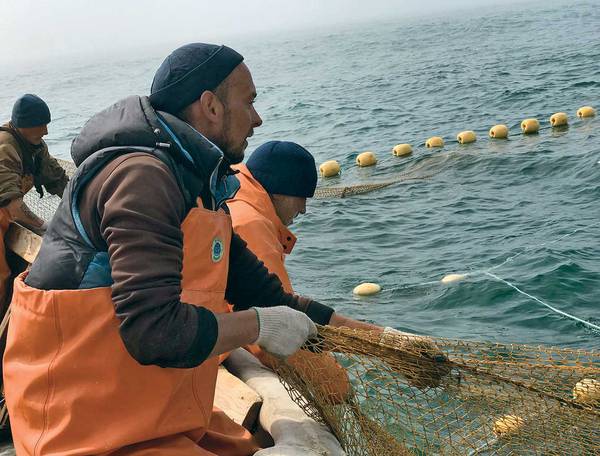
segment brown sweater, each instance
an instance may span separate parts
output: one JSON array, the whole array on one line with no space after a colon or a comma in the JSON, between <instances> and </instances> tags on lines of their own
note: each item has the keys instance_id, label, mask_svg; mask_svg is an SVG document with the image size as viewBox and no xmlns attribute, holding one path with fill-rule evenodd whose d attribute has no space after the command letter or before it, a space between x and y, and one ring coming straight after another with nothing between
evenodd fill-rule
<instances>
[{"instance_id":1,"label":"brown sweater","mask_svg":"<svg viewBox=\"0 0 600 456\"><path fill-rule=\"evenodd\" d=\"M27 178L32 180L39 192L43 185L49 193L61 196L68 181L67 175L56 159L51 156L44 141L38 146L29 144L10 124L5 124L0 131L0 207L7 205L12 199L23 197L28 185L23 181Z\"/></svg>"},{"instance_id":2,"label":"brown sweater","mask_svg":"<svg viewBox=\"0 0 600 456\"><path fill-rule=\"evenodd\" d=\"M216 320L210 311L180 302L183 246L183 236L180 227L185 215L183 198L176 181L166 165L150 155L134 153L119 157L107 165L91 180L82 193L79 205L83 226L96 247L109 253L113 280L112 295L117 315L121 320L121 334L128 349L140 363L172 367L192 367L203 361L214 346L217 336ZM269 306L284 305L303 311L317 323L327 324L334 310L310 299L285 293L278 278L269 272L249 249L241 238L234 234L231 241L229 274L225 296L237 311L256 306Z\"/></svg>"}]
</instances>

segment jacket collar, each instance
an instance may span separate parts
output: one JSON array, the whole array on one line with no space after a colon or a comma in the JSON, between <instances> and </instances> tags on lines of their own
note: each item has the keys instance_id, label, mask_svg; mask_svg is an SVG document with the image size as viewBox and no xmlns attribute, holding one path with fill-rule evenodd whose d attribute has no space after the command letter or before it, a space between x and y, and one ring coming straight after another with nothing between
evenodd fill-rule
<instances>
[{"instance_id":1,"label":"jacket collar","mask_svg":"<svg viewBox=\"0 0 600 456\"><path fill-rule=\"evenodd\" d=\"M273 204L269 195L262 185L255 179L245 164L239 164L232 167L234 170L239 171L238 175L242 185L240 190L236 196L236 200L241 200L251 206L261 215L270 221L277 230L278 239L282 246L285 254L291 253L297 240L296 236L283 224L277 215Z\"/></svg>"},{"instance_id":2,"label":"jacket collar","mask_svg":"<svg viewBox=\"0 0 600 456\"><path fill-rule=\"evenodd\" d=\"M188 166L193 168L195 173L204 181L208 183L213 202L213 209L219 208L229 199L233 198L240 188L240 184L226 157L219 147L187 123L170 114L162 112L157 112L158 121L168 136L168 143L177 148L188 163Z\"/></svg>"}]
</instances>

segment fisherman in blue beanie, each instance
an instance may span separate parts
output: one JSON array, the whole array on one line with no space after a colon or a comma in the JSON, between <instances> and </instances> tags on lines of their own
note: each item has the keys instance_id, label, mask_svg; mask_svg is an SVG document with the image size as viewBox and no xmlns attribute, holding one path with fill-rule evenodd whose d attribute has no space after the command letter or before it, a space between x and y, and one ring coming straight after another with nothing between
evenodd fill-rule
<instances>
[{"instance_id":1,"label":"fisherman in blue beanie","mask_svg":"<svg viewBox=\"0 0 600 456\"><path fill-rule=\"evenodd\" d=\"M269 141L256 149L248 159L247 163L234 166L238 172L237 176L240 183L240 189L234 197L227 202L235 232L247 242L250 249L266 265L270 272L275 273L280 279L286 291L291 292L292 288L284 263L285 256L291 253L297 237L287 228L299 214L304 214L306 210L306 200L314 195L317 182L317 174L314 157L305 148L293 142L279 141Z\"/></svg>"}]
</instances>

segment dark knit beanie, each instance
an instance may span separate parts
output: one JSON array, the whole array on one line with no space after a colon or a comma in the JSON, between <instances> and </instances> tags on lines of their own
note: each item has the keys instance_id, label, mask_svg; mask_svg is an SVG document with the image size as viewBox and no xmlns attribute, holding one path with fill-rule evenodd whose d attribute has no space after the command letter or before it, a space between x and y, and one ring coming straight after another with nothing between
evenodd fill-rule
<instances>
[{"instance_id":1,"label":"dark knit beanie","mask_svg":"<svg viewBox=\"0 0 600 456\"><path fill-rule=\"evenodd\" d=\"M305 149L296 143L280 141L270 141L257 148L248 159L246 165L251 173L265 189L268 193L310 198L314 195L317 182L317 173L314 157Z\"/></svg>"},{"instance_id":2,"label":"dark knit beanie","mask_svg":"<svg viewBox=\"0 0 600 456\"><path fill-rule=\"evenodd\" d=\"M37 96L32 94L25 94L16 101L13 107L11 119L12 125L17 128L26 128L37 127L49 124L51 120L50 110L45 102Z\"/></svg>"},{"instance_id":3,"label":"dark knit beanie","mask_svg":"<svg viewBox=\"0 0 600 456\"><path fill-rule=\"evenodd\" d=\"M243 56L227 46L201 43L192 43L183 46L172 52L163 62L155 74L151 88L150 101L154 108L175 115L200 97L205 90L214 90L243 60Z\"/></svg>"}]
</instances>

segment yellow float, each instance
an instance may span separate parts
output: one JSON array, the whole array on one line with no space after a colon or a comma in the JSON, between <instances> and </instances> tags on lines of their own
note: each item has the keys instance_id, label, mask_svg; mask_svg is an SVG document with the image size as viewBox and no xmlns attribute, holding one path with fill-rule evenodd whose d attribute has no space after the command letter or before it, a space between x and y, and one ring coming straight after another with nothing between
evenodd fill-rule
<instances>
[{"instance_id":1,"label":"yellow float","mask_svg":"<svg viewBox=\"0 0 600 456\"><path fill-rule=\"evenodd\" d=\"M528 118L530 119L526 119L521 122L521 128L523 133L526 134L531 134L538 133L540 125L538 120L533 118Z\"/></svg>"},{"instance_id":2,"label":"yellow float","mask_svg":"<svg viewBox=\"0 0 600 456\"><path fill-rule=\"evenodd\" d=\"M457 139L460 144L464 144L471 143L476 141L476 135L474 131L463 131L457 135Z\"/></svg>"},{"instance_id":3,"label":"yellow float","mask_svg":"<svg viewBox=\"0 0 600 456\"><path fill-rule=\"evenodd\" d=\"M435 136L430 138L426 141L426 147L429 148L438 147L442 147L444 146L444 142L442 138L440 137Z\"/></svg>"},{"instance_id":4,"label":"yellow float","mask_svg":"<svg viewBox=\"0 0 600 456\"><path fill-rule=\"evenodd\" d=\"M329 177L336 176L340 174L340 167L339 163L335 160L330 160L325 162L324 162L319 166L319 170L322 177Z\"/></svg>"},{"instance_id":5,"label":"yellow float","mask_svg":"<svg viewBox=\"0 0 600 456\"><path fill-rule=\"evenodd\" d=\"M582 404L591 405L596 405L600 406L600 381L595 380L586 378L576 383L575 387L573 389L573 399Z\"/></svg>"},{"instance_id":6,"label":"yellow float","mask_svg":"<svg viewBox=\"0 0 600 456\"><path fill-rule=\"evenodd\" d=\"M377 163L377 159L374 153L372 152L368 151L362 153L357 156L356 161L357 165L361 167L366 167L375 165Z\"/></svg>"},{"instance_id":7,"label":"yellow float","mask_svg":"<svg viewBox=\"0 0 600 456\"><path fill-rule=\"evenodd\" d=\"M506 139L508 136L509 130L507 126L503 124L499 124L492 127L489 132L489 136L492 138L499 139Z\"/></svg>"},{"instance_id":8,"label":"yellow float","mask_svg":"<svg viewBox=\"0 0 600 456\"><path fill-rule=\"evenodd\" d=\"M468 276L465 274L447 274L441 279L441 283L446 284L447 284L459 281L464 279Z\"/></svg>"},{"instance_id":9,"label":"yellow float","mask_svg":"<svg viewBox=\"0 0 600 456\"><path fill-rule=\"evenodd\" d=\"M593 107L589 106L585 106L580 108L577 112L577 117L582 118L592 117L596 115L596 111Z\"/></svg>"},{"instance_id":10,"label":"yellow float","mask_svg":"<svg viewBox=\"0 0 600 456\"><path fill-rule=\"evenodd\" d=\"M353 294L360 296L368 296L376 294L381 291L381 286L375 283L364 282L358 285L353 289Z\"/></svg>"},{"instance_id":11,"label":"yellow float","mask_svg":"<svg viewBox=\"0 0 600 456\"><path fill-rule=\"evenodd\" d=\"M550 118L550 122L552 127L556 127L563 126L568 124L568 118L567 114L563 112L553 114Z\"/></svg>"},{"instance_id":12,"label":"yellow float","mask_svg":"<svg viewBox=\"0 0 600 456\"><path fill-rule=\"evenodd\" d=\"M495 421L493 427L493 431L497 437L507 437L516 433L522 428L525 423L522 417L514 415L505 415Z\"/></svg>"},{"instance_id":13,"label":"yellow float","mask_svg":"<svg viewBox=\"0 0 600 456\"><path fill-rule=\"evenodd\" d=\"M410 155L412 152L412 146L409 144L398 144L393 148L392 152L394 156L398 156L398 157Z\"/></svg>"}]
</instances>

